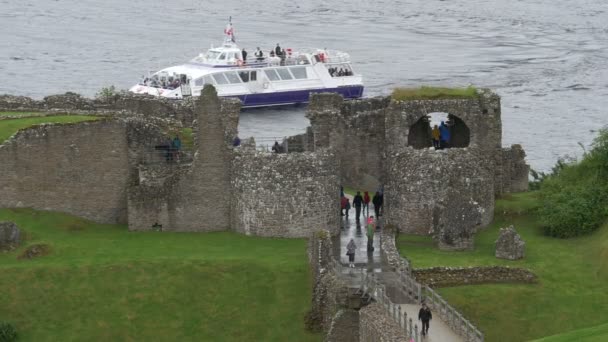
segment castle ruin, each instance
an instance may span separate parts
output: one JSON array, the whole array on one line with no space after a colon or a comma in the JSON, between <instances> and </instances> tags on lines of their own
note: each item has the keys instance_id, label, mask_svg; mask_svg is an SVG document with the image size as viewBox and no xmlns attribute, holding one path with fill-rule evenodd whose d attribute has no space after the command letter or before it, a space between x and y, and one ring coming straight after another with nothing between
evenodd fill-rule
<instances>
[{"instance_id":1,"label":"castle ruin","mask_svg":"<svg viewBox=\"0 0 608 342\"><path fill-rule=\"evenodd\" d=\"M233 148L232 141L237 134L240 105L237 100L219 99L212 87L206 87L200 99L175 102L143 96L119 95L104 102L82 98L74 94L60 95L37 101L22 97L0 96L0 110L40 110L86 114L102 114L110 117L98 121L65 125L44 125L22 130L0 146L0 207L28 207L66 212L103 223L127 223L130 230L149 230L159 227L167 231L207 231L230 230L250 235L281 237L306 237L316 230L327 229L333 234L339 233L340 185L363 189L376 189L383 184L385 197L385 224L393 225L403 232L434 235L442 249L466 249L472 247L474 233L492 221L495 195L527 189L528 170L521 147L502 148L500 98L488 90L481 90L476 98L399 101L386 97L347 101L334 94L317 94L312 96L307 115L312 123L307 133L289 138L297 147L286 153L258 152L252 142ZM194 128L194 150L191 162L172 163L148 158L148 151L167 138L162 127L172 120ZM452 121L453 147L436 151L431 145L427 114L436 112L447 113Z\"/></svg>"}]
</instances>

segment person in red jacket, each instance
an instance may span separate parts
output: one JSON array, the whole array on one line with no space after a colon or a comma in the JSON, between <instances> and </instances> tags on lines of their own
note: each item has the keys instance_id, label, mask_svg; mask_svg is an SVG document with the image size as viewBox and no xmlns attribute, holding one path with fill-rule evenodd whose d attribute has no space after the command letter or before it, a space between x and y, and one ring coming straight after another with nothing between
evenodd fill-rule
<instances>
[{"instance_id":1,"label":"person in red jacket","mask_svg":"<svg viewBox=\"0 0 608 342\"><path fill-rule=\"evenodd\" d=\"M366 191L364 192L363 201L363 209L364 215L369 216L369 209L370 197L368 191ZM367 208L367 213L366 211Z\"/></svg>"},{"instance_id":2,"label":"person in red jacket","mask_svg":"<svg viewBox=\"0 0 608 342\"><path fill-rule=\"evenodd\" d=\"M345 211L347 206L348 200L345 196L342 196L341 199L341 216L344 216L344 209Z\"/></svg>"}]
</instances>

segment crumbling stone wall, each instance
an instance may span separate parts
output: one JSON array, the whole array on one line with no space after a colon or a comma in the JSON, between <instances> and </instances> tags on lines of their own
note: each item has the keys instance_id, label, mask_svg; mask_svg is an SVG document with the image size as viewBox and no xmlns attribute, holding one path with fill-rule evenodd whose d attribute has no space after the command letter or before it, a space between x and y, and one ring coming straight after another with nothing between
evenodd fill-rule
<instances>
[{"instance_id":1,"label":"crumbling stone wall","mask_svg":"<svg viewBox=\"0 0 608 342\"><path fill-rule=\"evenodd\" d=\"M419 269L414 269L413 274L418 282L431 287L442 287L457 286L479 284L504 283L533 283L537 282L537 276L529 270L521 268L515 268L500 266L490 266L486 267L438 267Z\"/></svg>"},{"instance_id":2,"label":"crumbling stone wall","mask_svg":"<svg viewBox=\"0 0 608 342\"><path fill-rule=\"evenodd\" d=\"M499 157L501 157L501 167L497 167L496 171L497 175L497 181L495 185L497 194L504 193L528 191L528 176L531 168L526 164L525 159L526 154L521 145L516 144L511 146L510 148L503 148Z\"/></svg>"},{"instance_id":3,"label":"crumbling stone wall","mask_svg":"<svg viewBox=\"0 0 608 342\"><path fill-rule=\"evenodd\" d=\"M29 207L42 210L56 210L84 217L98 222L109 223L127 223L126 189L130 173L129 167L126 123L113 120L102 120L72 124L63 124L43 125L21 131L0 146L0 207Z\"/></svg>"},{"instance_id":4,"label":"crumbling stone wall","mask_svg":"<svg viewBox=\"0 0 608 342\"><path fill-rule=\"evenodd\" d=\"M461 208L465 204L473 204L471 215L476 211L479 215L475 221L475 228L489 224L493 218L494 200L494 192L492 186L492 174L483 155L471 148L463 149L449 149L437 151L428 149L422 150L417 150L410 147L389 157L387 183L385 187L385 216L386 224L396 225L402 231L419 234L438 234L438 219L449 225L449 220L457 218L448 215L457 211L445 212L444 208L456 209ZM442 216L444 212L448 217Z\"/></svg>"},{"instance_id":5,"label":"crumbling stone wall","mask_svg":"<svg viewBox=\"0 0 608 342\"><path fill-rule=\"evenodd\" d=\"M362 308L359 312L359 342L374 342L378 341L385 342L409 342L402 328L390 317L382 306L382 304L374 303Z\"/></svg>"},{"instance_id":6,"label":"crumbling stone wall","mask_svg":"<svg viewBox=\"0 0 608 342\"><path fill-rule=\"evenodd\" d=\"M231 193L233 194L232 206L233 230L250 235L284 237L309 237L312 231L328 228L333 235L339 233L339 181L337 165L332 154L325 150L312 153L297 153L281 154L250 151L235 148L235 155L232 167L233 172Z\"/></svg>"},{"instance_id":7,"label":"crumbling stone wall","mask_svg":"<svg viewBox=\"0 0 608 342\"><path fill-rule=\"evenodd\" d=\"M168 163L159 165L156 169L140 170L139 182L131 186L128 193L129 209L129 230L150 230L156 225L162 225L162 230L179 231L214 231L231 229L231 190L230 185L233 154L231 143L236 133L241 102L226 99L220 100L213 87L205 87L197 105L201 112L197 121L197 133L195 137L197 150L191 165L183 166Z\"/></svg>"},{"instance_id":8,"label":"crumbling stone wall","mask_svg":"<svg viewBox=\"0 0 608 342\"><path fill-rule=\"evenodd\" d=\"M87 98L75 93L69 92L59 95L50 95L41 100L36 100L24 96L0 95L0 111L42 111L46 112L85 115L99 115L123 117L134 115L145 115L149 117L153 117L178 120L185 126L191 126L197 111L195 99L191 98L180 100L175 100L127 92L120 92L111 96L93 99Z\"/></svg>"},{"instance_id":9,"label":"crumbling stone wall","mask_svg":"<svg viewBox=\"0 0 608 342\"><path fill-rule=\"evenodd\" d=\"M363 100L344 101L340 95L334 94L314 94L307 116L310 120L315 140L315 147L329 147L333 149L340 162L340 175L344 184L363 189L376 189L384 180L384 150L386 145L385 136L385 111L390 99L386 97L381 97Z\"/></svg>"}]
</instances>

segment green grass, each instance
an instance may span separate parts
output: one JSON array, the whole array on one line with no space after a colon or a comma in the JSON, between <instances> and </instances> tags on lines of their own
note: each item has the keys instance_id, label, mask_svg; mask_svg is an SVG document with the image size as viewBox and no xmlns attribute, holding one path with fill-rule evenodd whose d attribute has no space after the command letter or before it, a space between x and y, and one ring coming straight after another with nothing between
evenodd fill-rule
<instances>
[{"instance_id":1,"label":"green grass","mask_svg":"<svg viewBox=\"0 0 608 342\"><path fill-rule=\"evenodd\" d=\"M51 255L31 260L17 260L25 245L15 252L0 254L0 321L8 321L14 325L22 341L214 341L321 341L321 335L305 332L303 317L310 306L310 277L306 254L306 241L302 239L268 239L249 237L229 232L203 233L129 232L126 226L96 224L64 214L23 209L0 209L0 220L14 220L27 234L26 244L45 243L52 247Z\"/></svg>"},{"instance_id":2,"label":"green grass","mask_svg":"<svg viewBox=\"0 0 608 342\"><path fill-rule=\"evenodd\" d=\"M597 326L577 330L561 334L552 336L536 340L533 342L569 342L573 341L582 342L603 342L608 341L608 323Z\"/></svg>"},{"instance_id":3,"label":"green grass","mask_svg":"<svg viewBox=\"0 0 608 342\"><path fill-rule=\"evenodd\" d=\"M471 86L464 88L455 88L435 87L423 86L419 88L395 88L392 93L392 98L399 101L410 100L430 99L453 98L473 98L478 95L476 87Z\"/></svg>"},{"instance_id":4,"label":"green grass","mask_svg":"<svg viewBox=\"0 0 608 342\"><path fill-rule=\"evenodd\" d=\"M5 141L21 129L45 123L72 123L86 121L97 120L101 117L70 115L64 116L35 117L33 117L0 120L0 144Z\"/></svg>"},{"instance_id":5,"label":"green grass","mask_svg":"<svg viewBox=\"0 0 608 342\"><path fill-rule=\"evenodd\" d=\"M608 322L608 224L589 236L566 239L555 239L543 235L535 211L538 204L537 193L512 194L497 201L495 220L491 226L477 235L474 250L469 252L455 252L439 251L428 237L401 235L397 241L401 253L411 259L414 267L504 265L529 268L539 276L539 284L519 285L509 284L465 286L440 289L440 293L453 305L460 310L485 333L487 341L525 341ZM494 257L494 243L498 235L498 228L513 224L526 242L526 258L518 261L501 260Z\"/></svg>"},{"instance_id":6,"label":"green grass","mask_svg":"<svg viewBox=\"0 0 608 342\"><path fill-rule=\"evenodd\" d=\"M40 116L45 114L42 112L18 112L12 111L4 112L0 111L0 117L5 116L18 116L23 117Z\"/></svg>"},{"instance_id":7,"label":"green grass","mask_svg":"<svg viewBox=\"0 0 608 342\"><path fill-rule=\"evenodd\" d=\"M180 137L184 149L192 150L193 148L193 133L192 128L182 128L180 132Z\"/></svg>"}]
</instances>

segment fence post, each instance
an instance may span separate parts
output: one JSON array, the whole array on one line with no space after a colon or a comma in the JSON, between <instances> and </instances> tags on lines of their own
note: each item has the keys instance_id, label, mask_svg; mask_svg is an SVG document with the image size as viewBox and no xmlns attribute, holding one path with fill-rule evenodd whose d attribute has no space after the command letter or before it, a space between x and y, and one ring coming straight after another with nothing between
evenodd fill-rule
<instances>
[{"instance_id":1,"label":"fence post","mask_svg":"<svg viewBox=\"0 0 608 342\"><path fill-rule=\"evenodd\" d=\"M408 334L410 338L413 337L414 332L413 331L413 325L412 318L410 318L409 321L409 334Z\"/></svg>"},{"instance_id":2,"label":"fence post","mask_svg":"<svg viewBox=\"0 0 608 342\"><path fill-rule=\"evenodd\" d=\"M415 341L418 342L419 340L419 335L417 323L414 327L414 329Z\"/></svg>"},{"instance_id":3,"label":"fence post","mask_svg":"<svg viewBox=\"0 0 608 342\"><path fill-rule=\"evenodd\" d=\"M402 329L403 326L402 323L401 319L402 321L402 312L400 304L398 307L398 321L399 325Z\"/></svg>"}]
</instances>

